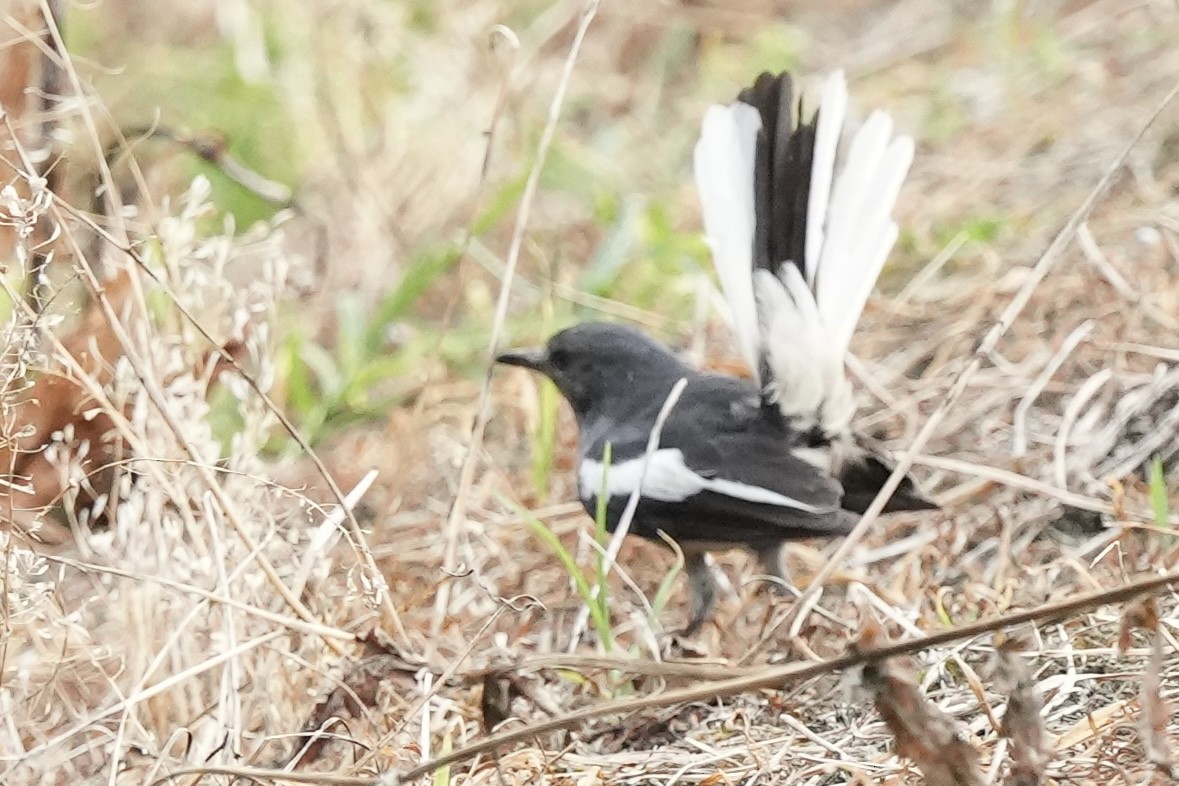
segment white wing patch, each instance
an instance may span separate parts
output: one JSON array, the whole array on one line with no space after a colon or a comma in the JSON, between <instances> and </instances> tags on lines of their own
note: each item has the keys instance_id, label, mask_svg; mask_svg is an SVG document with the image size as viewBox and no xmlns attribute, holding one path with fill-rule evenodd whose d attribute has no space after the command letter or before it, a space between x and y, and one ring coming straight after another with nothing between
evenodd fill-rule
<instances>
[{"instance_id":1,"label":"white wing patch","mask_svg":"<svg viewBox=\"0 0 1179 786\"><path fill-rule=\"evenodd\" d=\"M704 491L709 491L749 502L780 506L814 514L825 514L836 510L838 506L817 506L808 504L768 489L725 479L704 477L687 467L682 450L673 448L662 448L652 452L642 490L643 498L666 502L680 502ZM639 484L642 477L645 455L611 464L605 474L605 489L610 496L629 496ZM603 463L590 459L582 459L579 470L579 487L581 498L587 500L596 497L603 490Z\"/></svg>"}]
</instances>

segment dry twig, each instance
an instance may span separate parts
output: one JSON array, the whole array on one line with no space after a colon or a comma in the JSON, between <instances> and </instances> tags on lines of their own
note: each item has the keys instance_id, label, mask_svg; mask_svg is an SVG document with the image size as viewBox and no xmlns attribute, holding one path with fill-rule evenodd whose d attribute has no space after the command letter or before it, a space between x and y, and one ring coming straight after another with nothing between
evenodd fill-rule
<instances>
[{"instance_id":1,"label":"dry twig","mask_svg":"<svg viewBox=\"0 0 1179 786\"><path fill-rule=\"evenodd\" d=\"M710 701L762 688L779 688L789 683L935 647L1033 621L1041 623L1111 603L1123 602L1174 584L1179 583L1179 573L1149 578L1135 583L1020 612L907 641L896 642L873 650L859 650L839 658L817 663L797 663L765 668L753 674L639 698L615 701L495 735L427 762L402 774L403 780L409 781L445 766L555 730L575 726L594 718L697 701Z\"/></svg>"}]
</instances>

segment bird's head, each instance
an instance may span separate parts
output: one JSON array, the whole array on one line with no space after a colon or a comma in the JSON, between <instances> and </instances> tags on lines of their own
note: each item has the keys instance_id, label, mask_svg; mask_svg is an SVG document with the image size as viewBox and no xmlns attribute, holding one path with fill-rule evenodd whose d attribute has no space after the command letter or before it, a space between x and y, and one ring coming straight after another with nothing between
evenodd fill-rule
<instances>
[{"instance_id":1,"label":"bird's head","mask_svg":"<svg viewBox=\"0 0 1179 786\"><path fill-rule=\"evenodd\" d=\"M497 362L533 369L549 377L571 405L579 418L595 411L608 411L629 401L658 397L660 403L672 385L682 376L691 372L668 348L635 328L610 323L586 322L556 333L544 347L509 350L498 355Z\"/></svg>"}]
</instances>

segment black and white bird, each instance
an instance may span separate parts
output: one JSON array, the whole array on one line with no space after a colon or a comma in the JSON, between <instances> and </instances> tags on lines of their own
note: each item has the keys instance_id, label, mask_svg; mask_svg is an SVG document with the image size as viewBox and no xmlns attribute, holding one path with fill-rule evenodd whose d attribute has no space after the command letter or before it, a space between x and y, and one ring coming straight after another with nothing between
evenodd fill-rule
<instances>
[{"instance_id":1,"label":"black and white bird","mask_svg":"<svg viewBox=\"0 0 1179 786\"><path fill-rule=\"evenodd\" d=\"M764 74L733 103L707 109L693 160L706 233L737 344L756 381L700 372L683 362L667 347L630 326L587 322L555 334L544 348L504 352L498 361L535 370L551 378L576 413L580 434L579 491L586 510L594 516L600 492L607 493L608 526L613 532L636 485L643 486L629 532L655 541L662 530L683 548L693 597L689 636L709 617L716 593L704 553L737 546L755 551L768 575L785 578L780 551L784 541L847 534L892 472L889 460L852 432L855 399L844 369L844 356L867 299L899 233L891 212L913 156L912 139L895 135L888 114L874 111L853 136L839 168L837 162L848 101L845 77L838 71L823 84L818 111L803 123L790 74ZM908 477L886 505L885 512L936 508ZM648 440L664 402L682 377L687 383L666 420L643 476Z\"/></svg>"}]
</instances>

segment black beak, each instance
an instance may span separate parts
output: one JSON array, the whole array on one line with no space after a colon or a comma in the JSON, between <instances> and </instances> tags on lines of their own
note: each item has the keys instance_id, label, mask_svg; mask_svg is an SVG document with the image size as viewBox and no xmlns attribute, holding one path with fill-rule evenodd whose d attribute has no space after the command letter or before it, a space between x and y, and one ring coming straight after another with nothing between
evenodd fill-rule
<instances>
[{"instance_id":1,"label":"black beak","mask_svg":"<svg viewBox=\"0 0 1179 786\"><path fill-rule=\"evenodd\" d=\"M548 354L546 349L542 347L526 348L506 351L496 356L496 361L508 365L518 366L548 374L549 367Z\"/></svg>"}]
</instances>

